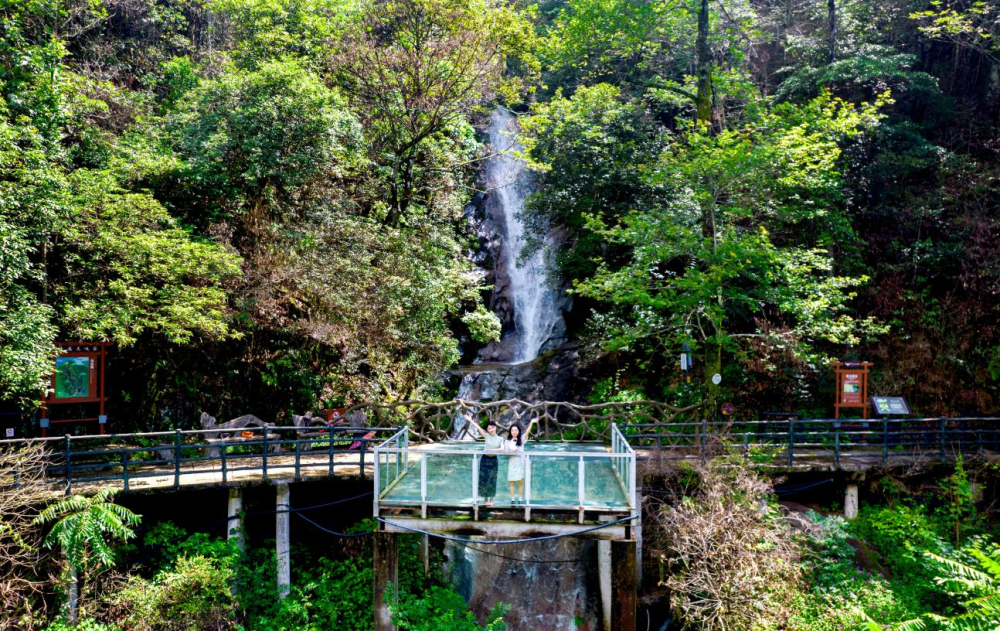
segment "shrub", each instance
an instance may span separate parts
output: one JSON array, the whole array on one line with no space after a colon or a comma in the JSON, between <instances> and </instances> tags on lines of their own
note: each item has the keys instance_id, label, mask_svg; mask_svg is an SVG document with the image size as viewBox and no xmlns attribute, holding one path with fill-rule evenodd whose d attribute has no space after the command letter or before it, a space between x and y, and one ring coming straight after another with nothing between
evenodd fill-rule
<instances>
[{"instance_id":1,"label":"shrub","mask_svg":"<svg viewBox=\"0 0 1000 631\"><path fill-rule=\"evenodd\" d=\"M865 615L887 623L893 623L912 618L920 607L905 591L901 594L896 592L892 583L878 574L858 567L854 564L855 550L849 541L851 535L843 519L809 514L817 529L808 538L810 554L805 558L804 567L807 588L797 597L789 627L806 631L837 631L865 629Z\"/></svg>"},{"instance_id":2,"label":"shrub","mask_svg":"<svg viewBox=\"0 0 1000 631\"><path fill-rule=\"evenodd\" d=\"M233 627L234 600L230 592L230 583L233 573L222 561L199 556L177 558L174 567L157 573L151 581L136 575L129 575L123 588L107 597L112 615L131 631L168 631L194 629L227 629Z\"/></svg>"},{"instance_id":3,"label":"shrub","mask_svg":"<svg viewBox=\"0 0 1000 631\"><path fill-rule=\"evenodd\" d=\"M751 470L721 461L714 461L699 472L701 483L698 494L662 511L657 536L661 538L669 571L666 585L672 592L676 610L686 622L703 631L774 629L783 627L796 594L800 571L797 559L800 550L791 529L768 508L769 486Z\"/></svg>"}]
</instances>

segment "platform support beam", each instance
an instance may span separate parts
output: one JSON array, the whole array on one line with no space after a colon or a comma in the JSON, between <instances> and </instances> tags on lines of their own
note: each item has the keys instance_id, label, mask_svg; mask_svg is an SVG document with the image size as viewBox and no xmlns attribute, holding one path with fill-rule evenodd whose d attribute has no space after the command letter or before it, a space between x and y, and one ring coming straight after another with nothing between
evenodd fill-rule
<instances>
[{"instance_id":1,"label":"platform support beam","mask_svg":"<svg viewBox=\"0 0 1000 631\"><path fill-rule=\"evenodd\" d=\"M605 540L599 540L597 543L597 550L598 576L601 600L603 627L604 631L613 631L611 624L612 620L612 571L611 548L611 541Z\"/></svg>"},{"instance_id":2,"label":"platform support beam","mask_svg":"<svg viewBox=\"0 0 1000 631\"><path fill-rule=\"evenodd\" d=\"M243 506L242 489L238 488L230 488L228 491L227 514L227 540L234 541L241 552L245 551L244 533L241 515L243 511Z\"/></svg>"},{"instance_id":3,"label":"platform support beam","mask_svg":"<svg viewBox=\"0 0 1000 631\"><path fill-rule=\"evenodd\" d=\"M425 577L430 577L430 537L427 533L421 536L420 545L420 554L423 566L424 574Z\"/></svg>"},{"instance_id":4,"label":"platform support beam","mask_svg":"<svg viewBox=\"0 0 1000 631\"><path fill-rule=\"evenodd\" d=\"M277 566L277 584L279 597L283 599L290 593L290 490L288 482L281 482L276 485L277 494L276 507L276 544Z\"/></svg>"},{"instance_id":5,"label":"platform support beam","mask_svg":"<svg viewBox=\"0 0 1000 631\"><path fill-rule=\"evenodd\" d=\"M636 631L636 607L637 603L636 576L636 540L617 540L610 542L611 552L611 585L612 589L611 618L611 627L616 631Z\"/></svg>"},{"instance_id":6,"label":"platform support beam","mask_svg":"<svg viewBox=\"0 0 1000 631\"><path fill-rule=\"evenodd\" d=\"M398 573L398 560L397 537L395 533L383 531L374 531L373 536L374 570L374 605L375 631L395 631L391 618L389 604L397 599Z\"/></svg>"},{"instance_id":7,"label":"platform support beam","mask_svg":"<svg viewBox=\"0 0 1000 631\"><path fill-rule=\"evenodd\" d=\"M858 516L859 504L859 489L857 483L849 482L846 487L844 506L844 518L850 520L854 519Z\"/></svg>"}]
</instances>

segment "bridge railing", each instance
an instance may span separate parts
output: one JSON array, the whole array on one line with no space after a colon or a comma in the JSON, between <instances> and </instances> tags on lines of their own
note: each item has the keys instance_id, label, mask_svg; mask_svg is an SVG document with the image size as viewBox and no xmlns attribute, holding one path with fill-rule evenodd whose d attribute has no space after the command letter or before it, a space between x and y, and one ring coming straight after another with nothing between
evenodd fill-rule
<instances>
[{"instance_id":1,"label":"bridge railing","mask_svg":"<svg viewBox=\"0 0 1000 631\"><path fill-rule=\"evenodd\" d=\"M249 471L265 480L278 472L299 477L319 470L330 476L346 471L361 476L375 463L370 450L388 435L399 432L399 428L303 427L264 426L232 430L182 430L128 434L85 435L0 441L0 449L9 449L32 443L43 443L46 453L45 476L64 484L67 495L74 485L121 483L125 491L136 485L178 486L189 483L226 483L245 476Z\"/></svg>"},{"instance_id":2,"label":"bridge railing","mask_svg":"<svg viewBox=\"0 0 1000 631\"><path fill-rule=\"evenodd\" d=\"M959 454L969 455L1000 454L1000 418L959 417L955 418L888 419L803 419L750 421L706 421L682 423L635 423L622 426L622 430L631 446L653 451L663 458L708 458L723 450L737 449L759 462L794 466L820 462L839 467L847 461L884 462L894 459L929 460L947 461Z\"/></svg>"}]
</instances>

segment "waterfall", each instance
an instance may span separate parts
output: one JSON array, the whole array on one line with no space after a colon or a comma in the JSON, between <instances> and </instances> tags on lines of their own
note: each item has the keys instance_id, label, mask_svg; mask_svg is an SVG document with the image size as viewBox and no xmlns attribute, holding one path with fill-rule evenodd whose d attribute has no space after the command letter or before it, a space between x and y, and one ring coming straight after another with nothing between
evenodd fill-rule
<instances>
[{"instance_id":1,"label":"waterfall","mask_svg":"<svg viewBox=\"0 0 1000 631\"><path fill-rule=\"evenodd\" d=\"M537 384L538 371L529 364L543 351L558 345L564 340L565 328L562 312L568 298L549 277L548 254L556 245L549 233L529 252L530 235L523 216L526 201L534 189L531 174L518 154L523 148L517 141L517 119L508 109L499 106L492 113L486 130L493 155L484 165L483 182L488 190L488 214L492 227L494 267L494 308L506 324L502 340L492 343L480 352L469 372L464 374L457 395L457 399L477 401L527 397ZM462 432L468 420L461 414L456 414L452 438L470 437Z\"/></svg>"},{"instance_id":2,"label":"waterfall","mask_svg":"<svg viewBox=\"0 0 1000 631\"><path fill-rule=\"evenodd\" d=\"M526 200L532 191L532 178L523 161L515 154L523 149L517 141L517 119L505 108L499 107L492 113L487 133L495 154L485 165L485 179L496 198L496 205L502 216L502 254L509 279L515 329L512 347L513 354L511 363L520 363L534 360L554 333L562 318L545 256L552 243L547 235L528 257L524 255L528 242L523 215Z\"/></svg>"}]
</instances>

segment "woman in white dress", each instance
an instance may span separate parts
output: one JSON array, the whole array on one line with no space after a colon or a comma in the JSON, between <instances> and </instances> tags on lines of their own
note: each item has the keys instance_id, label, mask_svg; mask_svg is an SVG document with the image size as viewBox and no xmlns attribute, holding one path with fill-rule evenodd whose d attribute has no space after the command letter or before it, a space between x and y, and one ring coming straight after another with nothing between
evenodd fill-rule
<instances>
[{"instance_id":1,"label":"woman in white dress","mask_svg":"<svg viewBox=\"0 0 1000 631\"><path fill-rule=\"evenodd\" d=\"M532 427L537 423L537 419L532 419L528 427L522 434L520 424L513 424L508 430L507 437L503 445L503 451L510 453L508 465L508 481L510 485L511 497L511 504L524 503L525 453L524 445L529 440Z\"/></svg>"},{"instance_id":2,"label":"woman in white dress","mask_svg":"<svg viewBox=\"0 0 1000 631\"><path fill-rule=\"evenodd\" d=\"M496 453L503 451L504 438L497 433L497 426L493 419L488 420L485 430L473 420L469 419L469 423L476 428L484 440L484 455L480 458L479 479L479 493L484 497L484 506L492 506L496 492L498 465Z\"/></svg>"}]
</instances>

